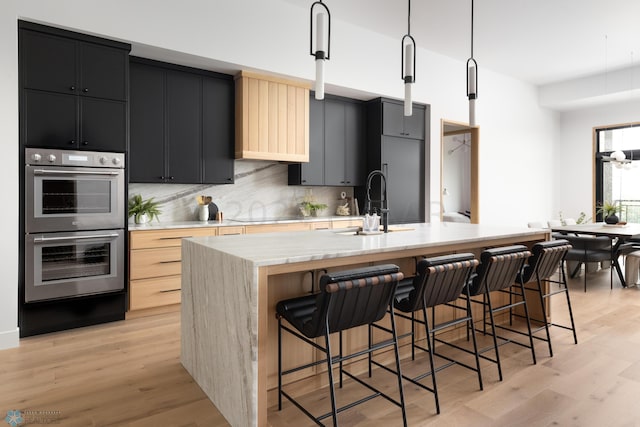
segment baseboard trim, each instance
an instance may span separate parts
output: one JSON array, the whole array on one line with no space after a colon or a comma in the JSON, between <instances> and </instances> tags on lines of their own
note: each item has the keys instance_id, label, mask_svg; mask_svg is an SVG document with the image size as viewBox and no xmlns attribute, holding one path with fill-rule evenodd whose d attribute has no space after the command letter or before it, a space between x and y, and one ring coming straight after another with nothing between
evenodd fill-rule
<instances>
[{"instance_id":1,"label":"baseboard trim","mask_svg":"<svg viewBox=\"0 0 640 427\"><path fill-rule=\"evenodd\" d=\"M0 332L0 350L18 347L19 345L19 328L17 327L13 330Z\"/></svg>"}]
</instances>

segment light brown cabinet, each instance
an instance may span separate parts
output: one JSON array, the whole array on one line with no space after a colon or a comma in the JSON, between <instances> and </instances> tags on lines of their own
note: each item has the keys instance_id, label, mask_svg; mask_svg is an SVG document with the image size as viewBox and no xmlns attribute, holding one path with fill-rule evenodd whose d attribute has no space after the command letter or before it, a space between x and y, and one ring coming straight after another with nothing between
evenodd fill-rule
<instances>
[{"instance_id":1,"label":"light brown cabinet","mask_svg":"<svg viewBox=\"0 0 640 427\"><path fill-rule=\"evenodd\" d=\"M181 293L181 239L190 237L203 236L216 236L218 229L214 227L204 227L202 228L186 228L163 230L133 231L129 233L130 241L129 304L130 311L180 303Z\"/></svg>"},{"instance_id":2,"label":"light brown cabinet","mask_svg":"<svg viewBox=\"0 0 640 427\"><path fill-rule=\"evenodd\" d=\"M242 71L236 76L235 87L236 98L235 109L236 130L235 134L236 142L235 157L239 159L251 159L298 162L309 162L309 84Z\"/></svg>"},{"instance_id":3,"label":"light brown cabinet","mask_svg":"<svg viewBox=\"0 0 640 427\"><path fill-rule=\"evenodd\" d=\"M348 219L328 219L324 221L302 221L296 222L231 226L221 226L151 230L137 230L129 232L129 259L130 263L129 276L129 310L133 311L181 303L181 242L183 238L202 236L216 236L278 232L321 230L358 226L362 226L362 220L350 218Z\"/></svg>"}]
</instances>

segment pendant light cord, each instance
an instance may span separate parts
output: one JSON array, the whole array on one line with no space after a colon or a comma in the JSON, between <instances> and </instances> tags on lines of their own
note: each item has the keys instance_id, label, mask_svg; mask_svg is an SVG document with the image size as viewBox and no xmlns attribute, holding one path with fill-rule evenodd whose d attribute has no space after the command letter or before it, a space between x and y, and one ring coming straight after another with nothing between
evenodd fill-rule
<instances>
[{"instance_id":1,"label":"pendant light cord","mask_svg":"<svg viewBox=\"0 0 640 427\"><path fill-rule=\"evenodd\" d=\"M471 0L471 58L475 57L474 56L473 54L474 38L474 0Z\"/></svg>"},{"instance_id":2,"label":"pendant light cord","mask_svg":"<svg viewBox=\"0 0 640 427\"><path fill-rule=\"evenodd\" d=\"M410 35L410 24L411 6L411 0L408 0L408 35Z\"/></svg>"}]
</instances>

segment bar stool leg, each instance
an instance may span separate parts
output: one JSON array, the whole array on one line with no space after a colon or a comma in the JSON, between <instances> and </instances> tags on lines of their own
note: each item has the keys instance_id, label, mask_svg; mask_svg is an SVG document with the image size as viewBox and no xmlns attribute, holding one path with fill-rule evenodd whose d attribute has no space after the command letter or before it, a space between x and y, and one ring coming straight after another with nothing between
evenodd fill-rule
<instances>
[{"instance_id":1,"label":"bar stool leg","mask_svg":"<svg viewBox=\"0 0 640 427\"><path fill-rule=\"evenodd\" d=\"M550 357L553 357L553 353L551 339L550 337L549 324L547 320L547 315L546 311L544 293L542 289L542 284L539 276L536 271L536 275L537 293L538 291L541 306L542 314L546 336L546 338L548 345Z\"/></svg>"},{"instance_id":2,"label":"bar stool leg","mask_svg":"<svg viewBox=\"0 0 640 427\"><path fill-rule=\"evenodd\" d=\"M332 368L332 356L330 338L329 333L329 329L328 318L325 324L325 342L327 354L326 354L328 374L329 380L330 398L332 410L332 417L334 426L338 426L337 417L337 408L335 392L333 375Z\"/></svg>"},{"instance_id":3,"label":"bar stool leg","mask_svg":"<svg viewBox=\"0 0 640 427\"><path fill-rule=\"evenodd\" d=\"M492 335L494 346L495 353L499 376L499 380L502 381L503 379L501 364L498 348L497 335L495 325L493 309L490 296L489 291L485 291L484 297L486 297L486 301L487 303L490 320ZM482 321L485 323L485 329L486 327L486 322Z\"/></svg>"},{"instance_id":4,"label":"bar stool leg","mask_svg":"<svg viewBox=\"0 0 640 427\"><path fill-rule=\"evenodd\" d=\"M429 360L431 372L432 383L434 394L435 403L437 414L440 414L439 396L438 395L437 387L434 361L433 354L434 349L433 348L435 343L432 340L432 334L429 327L429 324L426 307L423 304L422 310L425 323L425 330L426 334L427 348L429 356Z\"/></svg>"}]
</instances>

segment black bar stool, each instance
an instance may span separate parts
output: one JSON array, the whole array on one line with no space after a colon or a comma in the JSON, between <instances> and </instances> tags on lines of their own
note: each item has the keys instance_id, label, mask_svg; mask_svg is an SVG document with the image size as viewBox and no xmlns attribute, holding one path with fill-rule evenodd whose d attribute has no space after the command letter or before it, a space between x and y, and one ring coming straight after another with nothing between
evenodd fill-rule
<instances>
[{"instance_id":1,"label":"black bar stool","mask_svg":"<svg viewBox=\"0 0 640 427\"><path fill-rule=\"evenodd\" d=\"M411 335L412 360L415 360L415 348L419 349L428 353L430 367L428 371L412 378L402 375L405 379L420 387L433 393L437 413L441 413L435 373L452 365L457 364L473 371L477 372L479 386L482 391L483 387L479 356L474 330L471 326L473 322L469 294L466 285L473 270L479 263L470 252L423 259L417 263L416 276L402 281L397 289L394 304L398 316L412 321L412 331L400 337ZM436 333L464 322L472 330L473 344L473 352L454 344L436 338ZM436 341L475 355L475 366L469 365L437 352L435 345ZM454 319L439 324L435 324L435 308L440 305L450 306L457 310ZM426 347L420 346L416 341L416 324L423 325L425 329L425 335ZM434 355L448 361L443 365L435 368ZM457 299L463 296L467 299L464 307L453 304ZM432 386L427 386L419 381L431 375ZM428 319L427 308L432 308L432 322ZM370 355L370 363L388 369L384 366L372 360ZM422 319L416 318L416 312L422 312Z\"/></svg>"},{"instance_id":2,"label":"black bar stool","mask_svg":"<svg viewBox=\"0 0 640 427\"><path fill-rule=\"evenodd\" d=\"M470 301L483 305L483 327L481 331L485 334L487 333L486 326L490 324L493 341L493 346L480 350L480 356L484 359L496 363L498 368L499 380L503 380L500 358L498 348L498 339L502 340L500 345L506 344L510 342L531 349L533 364L536 364L536 359L524 285L521 281L514 284L514 281L522 271L525 262L531 253L526 246L520 245L509 246L484 250L481 255L480 264L476 270L476 275L469 281L469 292L472 297L482 295L482 300L473 299ZM523 306L527 328L527 332L523 333L509 326L496 324L494 314L509 310L509 324L511 324L511 315L513 308ZM524 343L498 335L496 329L501 329L529 336L528 337L529 344ZM496 307L492 305L491 293L496 291L509 294L509 303ZM495 360L483 354L483 353L492 349L495 353ZM487 312L489 316L489 324L486 318Z\"/></svg>"},{"instance_id":3,"label":"black bar stool","mask_svg":"<svg viewBox=\"0 0 640 427\"><path fill-rule=\"evenodd\" d=\"M391 329L389 331L392 338L350 355L342 355L342 331L362 325L369 325L382 319L389 310L398 282L404 277L396 265L388 264L325 274L320 278L320 293L299 297L278 302L276 306L276 315L278 322L278 408L282 410L282 395L290 401L317 424L322 425L322 420L332 417L334 426L338 425L338 413L380 396L401 408L404 427L407 425L394 314L390 314ZM331 411L319 416L314 416L289 394L283 390L281 377L320 364L327 364L327 369L331 406ZM393 347L396 363L399 400L395 399L344 369L343 362L387 347ZM317 361L283 371L282 366L282 331L286 331L324 353L327 357ZM339 368L339 386L343 385L343 374L370 389L373 393L341 407L337 407L332 366L337 364ZM329 334L339 332L340 349L337 355L331 350ZM324 337L324 346L316 343L313 338ZM295 330L282 323L283 317Z\"/></svg>"},{"instance_id":4,"label":"black bar stool","mask_svg":"<svg viewBox=\"0 0 640 427\"><path fill-rule=\"evenodd\" d=\"M550 334L549 330L549 326L554 326L572 331L575 345L578 343L576 331L566 279L566 273L564 267L564 259L567 253L572 247L566 239L550 241L536 243L532 248L532 255L528 260L527 264L524 268L523 273L516 280L516 282L521 282L526 284L530 282L534 284L534 288L528 287L525 289L534 291L539 295L543 319L530 319L544 325L534 329L533 328L534 338L547 342L549 350L550 356L553 357L553 352ZM545 299L561 293L565 294L567 303L571 326L548 322L545 303ZM551 278L559 267L560 271L560 280L555 280ZM545 292L542 285L546 280L550 285L549 291ZM544 329L545 331L545 337L541 337L534 334ZM553 283L558 284L559 288L555 290L550 289Z\"/></svg>"}]
</instances>

